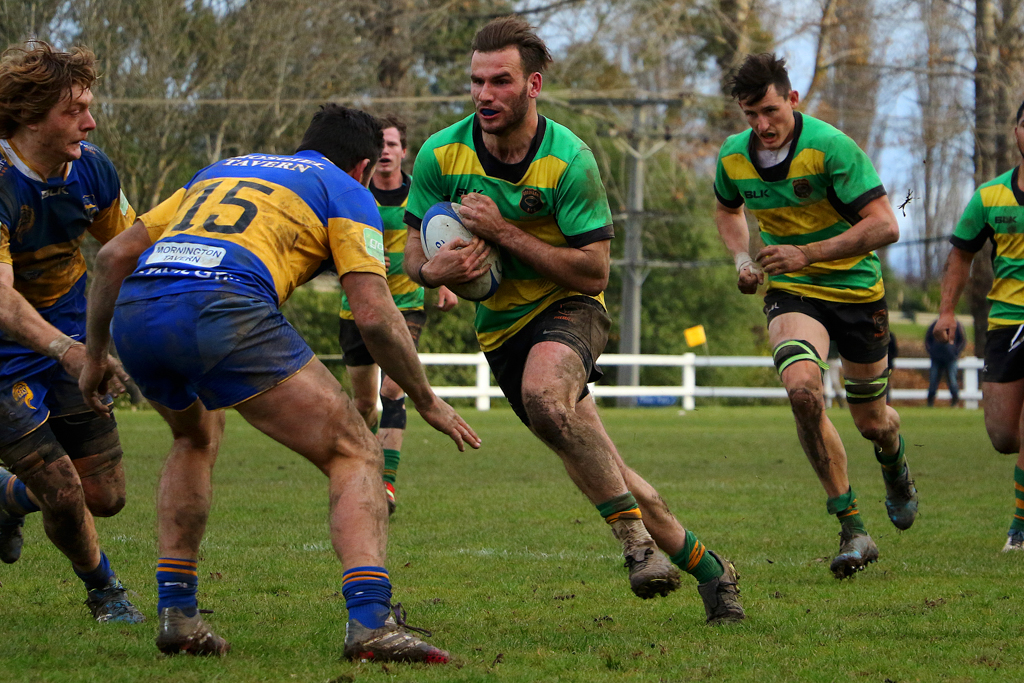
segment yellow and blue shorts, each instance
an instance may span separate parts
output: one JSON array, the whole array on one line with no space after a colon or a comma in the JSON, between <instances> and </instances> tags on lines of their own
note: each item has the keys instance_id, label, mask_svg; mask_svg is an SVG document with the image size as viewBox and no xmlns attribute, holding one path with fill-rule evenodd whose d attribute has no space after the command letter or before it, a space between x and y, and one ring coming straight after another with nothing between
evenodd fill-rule
<instances>
[{"instance_id":1,"label":"yellow and blue shorts","mask_svg":"<svg viewBox=\"0 0 1024 683\"><path fill-rule=\"evenodd\" d=\"M125 369L138 385L146 398L173 410L185 410L199 398L208 410L230 407L271 389L297 373L314 358L314 353L276 307L264 299L221 290L201 290L117 303L112 322L112 336Z\"/></svg>"}]
</instances>

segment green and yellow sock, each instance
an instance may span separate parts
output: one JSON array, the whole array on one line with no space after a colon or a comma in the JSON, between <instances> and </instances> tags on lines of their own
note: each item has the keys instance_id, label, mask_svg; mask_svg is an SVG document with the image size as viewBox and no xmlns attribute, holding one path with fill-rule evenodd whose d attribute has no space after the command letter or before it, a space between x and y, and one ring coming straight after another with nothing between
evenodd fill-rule
<instances>
[{"instance_id":1,"label":"green and yellow sock","mask_svg":"<svg viewBox=\"0 0 1024 683\"><path fill-rule=\"evenodd\" d=\"M884 479L891 481L903 475L906 468L905 451L905 442L903 436L899 435L899 449L895 454L889 455L883 454L880 448L875 447L875 457L882 467L883 475Z\"/></svg>"},{"instance_id":2,"label":"green and yellow sock","mask_svg":"<svg viewBox=\"0 0 1024 683\"><path fill-rule=\"evenodd\" d=\"M1014 476L1015 498L1015 512L1010 527L1010 531L1024 531L1024 470L1015 466Z\"/></svg>"},{"instance_id":3,"label":"green and yellow sock","mask_svg":"<svg viewBox=\"0 0 1024 683\"><path fill-rule=\"evenodd\" d=\"M867 534L857 506L856 495L851 488L845 494L827 500L827 509L829 514L836 515L840 522L844 530L852 531L857 534Z\"/></svg>"},{"instance_id":4,"label":"green and yellow sock","mask_svg":"<svg viewBox=\"0 0 1024 683\"><path fill-rule=\"evenodd\" d=\"M723 575L724 569L711 553L707 552L704 544L700 542L692 531L686 530L686 538L684 547L680 552L670 558L673 563L683 570L695 577L699 584L703 584Z\"/></svg>"},{"instance_id":5,"label":"green and yellow sock","mask_svg":"<svg viewBox=\"0 0 1024 683\"><path fill-rule=\"evenodd\" d=\"M383 480L394 485L396 478L397 470L400 460L400 451L391 449L383 449L384 459Z\"/></svg>"},{"instance_id":6,"label":"green and yellow sock","mask_svg":"<svg viewBox=\"0 0 1024 683\"><path fill-rule=\"evenodd\" d=\"M606 501L596 506L600 514L609 525L619 520L628 519L641 519L642 515L634 497L629 491Z\"/></svg>"}]
</instances>

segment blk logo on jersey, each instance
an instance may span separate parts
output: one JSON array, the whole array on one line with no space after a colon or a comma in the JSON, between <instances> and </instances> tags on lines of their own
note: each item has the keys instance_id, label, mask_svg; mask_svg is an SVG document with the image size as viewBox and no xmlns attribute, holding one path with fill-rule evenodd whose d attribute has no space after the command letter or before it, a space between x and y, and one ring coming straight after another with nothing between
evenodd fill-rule
<instances>
[{"instance_id":1,"label":"blk logo on jersey","mask_svg":"<svg viewBox=\"0 0 1024 683\"><path fill-rule=\"evenodd\" d=\"M30 387L25 382L19 382L14 385L12 391L12 396L16 403L21 403L31 410L37 409L31 404L34 395Z\"/></svg>"},{"instance_id":2,"label":"blk logo on jersey","mask_svg":"<svg viewBox=\"0 0 1024 683\"><path fill-rule=\"evenodd\" d=\"M792 185L795 196L800 199L806 199L810 197L812 193L812 187L810 181L804 178L793 179Z\"/></svg>"},{"instance_id":3,"label":"blk logo on jersey","mask_svg":"<svg viewBox=\"0 0 1024 683\"><path fill-rule=\"evenodd\" d=\"M519 205L521 209L527 213L532 214L537 213L543 206L544 202L540 191L534 188L524 188L522 192L522 197Z\"/></svg>"}]
</instances>

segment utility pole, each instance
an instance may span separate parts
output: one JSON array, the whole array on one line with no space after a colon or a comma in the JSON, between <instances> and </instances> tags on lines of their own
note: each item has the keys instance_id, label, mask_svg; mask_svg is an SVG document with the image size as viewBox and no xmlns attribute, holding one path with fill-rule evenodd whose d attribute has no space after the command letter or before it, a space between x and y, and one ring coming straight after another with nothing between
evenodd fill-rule
<instances>
[{"instance_id":1,"label":"utility pole","mask_svg":"<svg viewBox=\"0 0 1024 683\"><path fill-rule=\"evenodd\" d=\"M640 340L642 300L642 285L649 271L643 264L643 223L645 163L646 159L642 138L646 116L645 106L637 103L634 107L634 135L630 135L630 141L637 145L636 149L628 143L623 145L627 154L628 188L626 198L626 230L624 252L621 301L620 337L619 354L639 354L641 350ZM618 386L639 386L639 365L619 365L618 370ZM636 405L636 397L619 397L617 403L619 407L632 407Z\"/></svg>"}]
</instances>

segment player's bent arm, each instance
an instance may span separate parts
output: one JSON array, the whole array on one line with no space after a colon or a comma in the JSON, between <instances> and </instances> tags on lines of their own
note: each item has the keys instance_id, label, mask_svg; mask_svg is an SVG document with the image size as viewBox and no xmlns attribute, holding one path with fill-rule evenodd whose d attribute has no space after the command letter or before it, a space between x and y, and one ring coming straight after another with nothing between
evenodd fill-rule
<instances>
[{"instance_id":1,"label":"player's bent arm","mask_svg":"<svg viewBox=\"0 0 1024 683\"><path fill-rule=\"evenodd\" d=\"M809 263L842 259L866 254L877 249L896 242L899 238L899 227L887 194L873 200L863 207L859 213L861 220L854 224L845 232L832 238L799 247L807 257Z\"/></svg>"},{"instance_id":2,"label":"player's bent arm","mask_svg":"<svg viewBox=\"0 0 1024 683\"><path fill-rule=\"evenodd\" d=\"M553 246L519 229L504 232L499 244L506 250L545 278L564 288L597 297L607 287L610 268L610 240L606 239L579 247Z\"/></svg>"},{"instance_id":3,"label":"player's bent arm","mask_svg":"<svg viewBox=\"0 0 1024 683\"><path fill-rule=\"evenodd\" d=\"M715 222L720 237L727 248L733 256L743 253L747 253L749 249L749 231L742 205L735 208L728 207L716 200Z\"/></svg>"},{"instance_id":4,"label":"player's bent arm","mask_svg":"<svg viewBox=\"0 0 1024 683\"><path fill-rule=\"evenodd\" d=\"M14 287L13 265L0 262L0 329L6 336L22 346L41 354L60 360L72 345L80 344L71 340L65 334L45 320L38 312Z\"/></svg>"},{"instance_id":5,"label":"player's bent arm","mask_svg":"<svg viewBox=\"0 0 1024 683\"><path fill-rule=\"evenodd\" d=\"M975 255L969 251L953 246L947 259L941 286L941 299L939 307L939 315L934 330L934 336L938 341L952 343L955 339L957 324L955 318L955 309L969 278L971 266Z\"/></svg>"},{"instance_id":6,"label":"player's bent arm","mask_svg":"<svg viewBox=\"0 0 1024 683\"><path fill-rule=\"evenodd\" d=\"M403 267L407 275L416 283L431 288L439 287L443 285L455 285L470 281L487 272L489 266L486 261L490 248L481 238L474 238L469 242L459 239L454 239L443 245L428 263L422 249L420 230L409 228L407 242L404 255Z\"/></svg>"},{"instance_id":7,"label":"player's bent arm","mask_svg":"<svg viewBox=\"0 0 1024 683\"><path fill-rule=\"evenodd\" d=\"M106 357L110 342L110 333L109 328L115 304L122 282L135 268L139 257L152 243L145 225L139 220L132 227L116 236L100 249L97 256L95 270L88 300L87 327L86 335L89 358L94 361L100 361Z\"/></svg>"},{"instance_id":8,"label":"player's bent arm","mask_svg":"<svg viewBox=\"0 0 1024 683\"><path fill-rule=\"evenodd\" d=\"M413 402L420 415L434 428L449 435L462 452L466 442L475 449L480 447L480 438L451 407L435 395L427 380L408 329L392 298L385 279L377 274L352 272L344 275L341 280L355 320L367 348L385 373L403 389Z\"/></svg>"}]
</instances>

